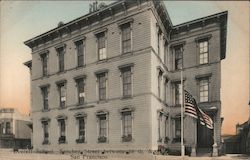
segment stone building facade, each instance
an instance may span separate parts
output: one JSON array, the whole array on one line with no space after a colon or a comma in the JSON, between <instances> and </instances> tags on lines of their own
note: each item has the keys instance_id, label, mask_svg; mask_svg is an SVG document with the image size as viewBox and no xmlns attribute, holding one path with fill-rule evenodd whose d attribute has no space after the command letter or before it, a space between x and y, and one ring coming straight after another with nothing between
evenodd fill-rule
<instances>
[{"instance_id":1,"label":"stone building facade","mask_svg":"<svg viewBox=\"0 0 250 160\"><path fill-rule=\"evenodd\" d=\"M185 128L184 132L185 146L191 148L212 148L213 144L216 151L220 145L221 123L221 107L220 96L221 68L220 61L225 58L227 11L178 25L173 27L163 1L132 1L122 0L100 8L96 7L92 12L86 15L65 24L60 23L58 27L25 42L32 50L32 60L25 64L31 68L31 98L33 126L34 130L33 138L34 150L52 150L57 151L61 150L108 149L118 150L135 149L148 149L157 150L159 145L175 149L180 149L180 71L183 63L184 86L197 100L200 107L206 112L211 115L214 121L214 130L210 130L198 125L195 120L187 116L185 118Z\"/></svg>"},{"instance_id":2,"label":"stone building facade","mask_svg":"<svg viewBox=\"0 0 250 160\"><path fill-rule=\"evenodd\" d=\"M0 148L24 148L31 147L31 139L32 129L30 128L31 124L31 121L29 117L21 114L15 109L13 108L0 108Z\"/></svg>"}]
</instances>

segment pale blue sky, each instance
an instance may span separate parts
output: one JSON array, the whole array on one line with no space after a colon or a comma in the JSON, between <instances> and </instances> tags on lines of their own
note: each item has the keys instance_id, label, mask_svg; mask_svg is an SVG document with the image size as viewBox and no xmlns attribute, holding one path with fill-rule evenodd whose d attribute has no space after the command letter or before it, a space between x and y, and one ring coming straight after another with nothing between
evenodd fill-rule
<instances>
[{"instance_id":1,"label":"pale blue sky","mask_svg":"<svg viewBox=\"0 0 250 160\"><path fill-rule=\"evenodd\" d=\"M25 112L29 111L30 92L29 79L29 73L28 69L24 67L23 62L31 59L31 51L23 42L56 27L59 21L66 23L87 13L88 13L89 1L0 1L0 77L0 106L5 107L12 107L19 108L20 111ZM166 8L174 25L213 14L227 10L229 11L228 28L227 57L222 63L222 92L221 96L222 102L222 111L225 118L223 125L223 133L234 133L236 123L246 121L248 117L249 87L249 2L218 1L214 2L208 1L165 1ZM232 120L232 115L236 116Z\"/></svg>"}]
</instances>

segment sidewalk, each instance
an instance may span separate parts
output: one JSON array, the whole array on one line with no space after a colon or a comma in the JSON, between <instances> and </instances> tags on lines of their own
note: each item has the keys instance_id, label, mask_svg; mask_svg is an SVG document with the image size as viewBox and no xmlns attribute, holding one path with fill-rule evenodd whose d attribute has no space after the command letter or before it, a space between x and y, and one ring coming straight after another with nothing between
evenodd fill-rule
<instances>
[{"instance_id":1,"label":"sidewalk","mask_svg":"<svg viewBox=\"0 0 250 160\"><path fill-rule=\"evenodd\" d=\"M149 157L150 156L142 155L125 155L121 156L109 155L84 155L76 154L72 155L68 154L63 155L61 154L50 154L30 153L23 153L25 152L19 153L14 153L13 154L12 149L0 149L0 160L85 160L114 160L250 160L250 157L245 155L235 154L229 154L224 156L218 157L190 157L186 156L182 158L178 156L171 156L153 155Z\"/></svg>"}]
</instances>

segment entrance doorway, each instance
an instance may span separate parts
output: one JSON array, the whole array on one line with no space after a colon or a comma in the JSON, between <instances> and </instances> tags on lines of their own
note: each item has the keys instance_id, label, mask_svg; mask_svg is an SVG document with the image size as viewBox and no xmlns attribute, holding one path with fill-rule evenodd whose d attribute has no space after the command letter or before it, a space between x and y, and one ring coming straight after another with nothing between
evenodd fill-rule
<instances>
[{"instance_id":1,"label":"entrance doorway","mask_svg":"<svg viewBox=\"0 0 250 160\"><path fill-rule=\"evenodd\" d=\"M213 142L213 129L210 129L203 125L201 125L198 121L197 126L197 147L200 148L212 148Z\"/></svg>"}]
</instances>

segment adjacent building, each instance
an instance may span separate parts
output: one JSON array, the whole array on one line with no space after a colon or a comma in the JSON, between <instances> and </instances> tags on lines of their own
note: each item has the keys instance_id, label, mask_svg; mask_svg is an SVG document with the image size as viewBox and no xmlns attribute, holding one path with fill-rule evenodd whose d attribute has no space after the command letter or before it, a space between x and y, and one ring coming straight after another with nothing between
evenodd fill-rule
<instances>
[{"instance_id":1,"label":"adjacent building","mask_svg":"<svg viewBox=\"0 0 250 160\"><path fill-rule=\"evenodd\" d=\"M32 132L31 127L31 121L29 117L25 115L20 114L16 109L12 108L0 108L0 148L24 148L31 147L31 136Z\"/></svg>"},{"instance_id":2,"label":"adjacent building","mask_svg":"<svg viewBox=\"0 0 250 160\"><path fill-rule=\"evenodd\" d=\"M24 42L32 51L32 61L25 63L31 70L31 112L33 123L33 144L35 150L51 150L55 151L66 150L105 150L110 149L114 150L139 149L146 150L150 149L157 150L160 145L173 149L180 150L180 102L181 98L180 73L183 67L184 86L196 99L198 104L205 112L211 116L214 122L214 129L211 130L199 125L193 118L185 116L184 139L187 150L193 148L193 156L196 152L203 151L212 153L216 156L221 143L221 103L220 98L221 76L221 60L225 58L227 20L227 11L174 26L162 1L151 1L141 0L135 1L121 0L107 6L103 5L99 7L94 3L90 13L65 24L61 23L56 28Z\"/></svg>"}]
</instances>

